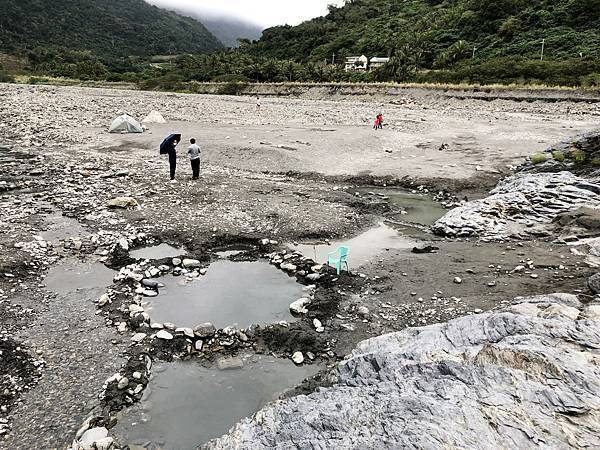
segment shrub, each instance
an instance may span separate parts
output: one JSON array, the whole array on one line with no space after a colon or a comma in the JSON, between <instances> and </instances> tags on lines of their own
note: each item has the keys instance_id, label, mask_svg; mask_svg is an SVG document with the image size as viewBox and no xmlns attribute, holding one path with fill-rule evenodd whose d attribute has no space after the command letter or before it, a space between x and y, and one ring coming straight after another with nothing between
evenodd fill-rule
<instances>
[{"instance_id":1,"label":"shrub","mask_svg":"<svg viewBox=\"0 0 600 450\"><path fill-rule=\"evenodd\" d=\"M538 164L543 163L547 161L547 157L546 154L542 153L538 153L536 154L535 154L530 157L532 163L534 164Z\"/></svg>"},{"instance_id":2,"label":"shrub","mask_svg":"<svg viewBox=\"0 0 600 450\"><path fill-rule=\"evenodd\" d=\"M14 83L15 81L15 77L2 71L0 71L0 82L5 83Z\"/></svg>"},{"instance_id":3,"label":"shrub","mask_svg":"<svg viewBox=\"0 0 600 450\"><path fill-rule=\"evenodd\" d=\"M563 162L565 159L566 158L563 152L557 151L553 151L552 153L553 159L559 162Z\"/></svg>"},{"instance_id":4,"label":"shrub","mask_svg":"<svg viewBox=\"0 0 600 450\"><path fill-rule=\"evenodd\" d=\"M592 158L591 165L595 167L600 167L600 158L594 158L593 160Z\"/></svg>"},{"instance_id":5,"label":"shrub","mask_svg":"<svg viewBox=\"0 0 600 450\"><path fill-rule=\"evenodd\" d=\"M579 149L573 149L571 153L571 158L578 163L582 163L586 161L587 157L586 153L583 150Z\"/></svg>"},{"instance_id":6,"label":"shrub","mask_svg":"<svg viewBox=\"0 0 600 450\"><path fill-rule=\"evenodd\" d=\"M222 95L239 95L243 93L248 87L248 83L240 82L228 82L222 86L217 90L217 94Z\"/></svg>"}]
</instances>

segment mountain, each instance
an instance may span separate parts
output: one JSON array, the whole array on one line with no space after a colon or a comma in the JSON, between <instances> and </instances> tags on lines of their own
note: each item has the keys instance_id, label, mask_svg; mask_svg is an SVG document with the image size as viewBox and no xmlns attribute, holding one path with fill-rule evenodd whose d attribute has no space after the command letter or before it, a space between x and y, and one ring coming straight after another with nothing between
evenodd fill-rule
<instances>
[{"instance_id":1,"label":"mountain","mask_svg":"<svg viewBox=\"0 0 600 450\"><path fill-rule=\"evenodd\" d=\"M461 60L497 58L511 56L539 59L543 38L545 47L544 57L551 60L585 57L600 58L600 0L348 0L343 7L330 6L328 15L293 26L280 26L266 29L257 43L249 48L256 55L301 62L331 60L334 53L338 62L345 56L364 54L368 56L393 56L418 60L418 65L423 68L446 67Z\"/></svg>"},{"instance_id":2,"label":"mountain","mask_svg":"<svg viewBox=\"0 0 600 450\"><path fill-rule=\"evenodd\" d=\"M12 53L37 47L60 47L76 50L88 50L102 57L145 56L178 53L206 53L222 48L221 42L196 20L151 5L141 0L0 0L0 52Z\"/></svg>"},{"instance_id":3,"label":"mountain","mask_svg":"<svg viewBox=\"0 0 600 450\"><path fill-rule=\"evenodd\" d=\"M222 18L203 18L202 22L208 30L220 40L224 44L229 47L238 47L239 45L238 38L248 39L252 41L260 38L263 28L252 23L234 19Z\"/></svg>"},{"instance_id":4,"label":"mountain","mask_svg":"<svg viewBox=\"0 0 600 450\"><path fill-rule=\"evenodd\" d=\"M239 46L237 39L242 38L250 40L255 40L260 38L263 28L257 24L232 17L220 17L203 13L188 5L182 4L167 5L163 1L151 0L146 0L150 3L173 11L184 16L190 17L199 21L226 46L234 48Z\"/></svg>"}]
</instances>

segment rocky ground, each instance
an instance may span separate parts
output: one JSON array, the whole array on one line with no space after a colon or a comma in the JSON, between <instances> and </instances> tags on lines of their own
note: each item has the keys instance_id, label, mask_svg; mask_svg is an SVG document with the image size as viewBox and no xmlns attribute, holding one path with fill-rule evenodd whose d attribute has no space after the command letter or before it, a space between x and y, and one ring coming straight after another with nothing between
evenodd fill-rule
<instances>
[{"instance_id":1,"label":"rocky ground","mask_svg":"<svg viewBox=\"0 0 600 450\"><path fill-rule=\"evenodd\" d=\"M590 300L594 294L585 282L594 271L594 210L574 214L575 207L597 207L594 174L578 173L576 181L547 181L549 177L570 175L544 175L546 192L555 192L554 185L566 186L553 202L521 192L529 207L489 224L489 209L479 219L472 203L463 203L434 227L444 238L411 227L404 231L418 240L417 248L431 247L422 254L390 249L349 275L336 276L308 260L285 251L284 243L350 237L382 220L381 202L347 192L357 184L398 185L433 192L450 206L465 198L478 198L529 155L593 127L600 112L597 103L459 99L431 96L405 99L399 104L351 100L327 101L270 98L263 101L263 111L255 113L253 99L70 88L0 85L0 289L2 401L0 415L3 448L64 448L77 436L111 444L100 428L113 426L116 413L141 396L155 359L195 356L209 364L243 349L271 352L283 357L313 357L332 365L348 354L360 340L413 326L427 325L507 305L514 297L562 291ZM277 325L248 330L192 330L153 324L140 299L154 274L181 271L199 277L212 258L212 251L234 246L250 248L245 258L265 258L306 285L313 285L304 319L284 327ZM166 161L158 155L157 145L169 130L197 137L204 150L201 181L188 180L188 162L181 156L177 184L168 184ZM144 267L129 258L127 249L158 241L186 247L193 263L159 261ZM161 111L170 123L152 126L144 135L109 135L105 129L120 109L142 118L153 109ZM463 207L477 225L454 227L451 220ZM382 111L388 126L377 133L370 128L371 116ZM325 379L308 382L299 391L312 390ZM519 226L534 233L511 233ZM532 216L542 204L549 210Z\"/></svg>"}]
</instances>

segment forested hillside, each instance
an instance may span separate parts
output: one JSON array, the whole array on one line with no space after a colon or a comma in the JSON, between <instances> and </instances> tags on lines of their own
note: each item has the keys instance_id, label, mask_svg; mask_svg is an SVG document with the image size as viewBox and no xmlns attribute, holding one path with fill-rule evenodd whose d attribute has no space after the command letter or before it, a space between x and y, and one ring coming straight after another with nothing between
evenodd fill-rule
<instances>
[{"instance_id":1,"label":"forested hillside","mask_svg":"<svg viewBox=\"0 0 600 450\"><path fill-rule=\"evenodd\" d=\"M195 20L152 6L141 0L0 0L0 52L15 53L35 48L59 47L74 50L86 50L104 58L111 58L135 55L146 56L159 54L204 53L220 48L222 44L200 23Z\"/></svg>"},{"instance_id":2,"label":"forested hillside","mask_svg":"<svg viewBox=\"0 0 600 450\"><path fill-rule=\"evenodd\" d=\"M267 29L252 51L259 55L302 62L311 61L331 60L334 53L338 57L357 54L408 57L414 57L419 67L434 68L447 67L463 59L474 58L480 60L510 56L540 58L542 39L545 39L545 58L553 60L581 57L600 58L600 0L348 0L344 7L331 7L328 15L294 26L283 26Z\"/></svg>"}]
</instances>

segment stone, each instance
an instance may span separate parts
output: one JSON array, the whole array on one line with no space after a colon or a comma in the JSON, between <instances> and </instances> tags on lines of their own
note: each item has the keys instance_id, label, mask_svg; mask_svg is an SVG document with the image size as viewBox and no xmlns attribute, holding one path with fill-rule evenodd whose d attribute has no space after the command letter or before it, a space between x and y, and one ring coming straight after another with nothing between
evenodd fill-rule
<instances>
[{"instance_id":1,"label":"stone","mask_svg":"<svg viewBox=\"0 0 600 450\"><path fill-rule=\"evenodd\" d=\"M313 319L313 326L314 326L317 333L320 333L324 332L324 328L322 324L317 318Z\"/></svg>"},{"instance_id":2,"label":"stone","mask_svg":"<svg viewBox=\"0 0 600 450\"><path fill-rule=\"evenodd\" d=\"M135 380L140 380L142 378L142 374L141 373L136 371L136 372L133 373L132 376Z\"/></svg>"},{"instance_id":3,"label":"stone","mask_svg":"<svg viewBox=\"0 0 600 450\"><path fill-rule=\"evenodd\" d=\"M153 323L150 325L151 329L154 329L159 330L164 328L163 324L161 323Z\"/></svg>"},{"instance_id":4,"label":"stone","mask_svg":"<svg viewBox=\"0 0 600 450\"><path fill-rule=\"evenodd\" d=\"M453 281L455 282L453 283L460 284L462 283L462 279L459 277L455 277Z\"/></svg>"},{"instance_id":5,"label":"stone","mask_svg":"<svg viewBox=\"0 0 600 450\"><path fill-rule=\"evenodd\" d=\"M108 437L108 430L104 427L96 427L88 430L84 433L79 441L79 445L82 450L95 450L94 447L95 442L99 441L104 438Z\"/></svg>"},{"instance_id":6,"label":"stone","mask_svg":"<svg viewBox=\"0 0 600 450\"><path fill-rule=\"evenodd\" d=\"M197 351L201 351L203 347L203 342L202 340L198 340L194 342L194 347Z\"/></svg>"},{"instance_id":7,"label":"stone","mask_svg":"<svg viewBox=\"0 0 600 450\"><path fill-rule=\"evenodd\" d=\"M238 357L222 357L217 360L217 366L219 370L231 370L240 369L244 367L242 359Z\"/></svg>"},{"instance_id":8,"label":"stone","mask_svg":"<svg viewBox=\"0 0 600 450\"><path fill-rule=\"evenodd\" d=\"M158 339L167 340L171 340L173 339L173 335L167 331L165 330L161 330L157 332L156 336Z\"/></svg>"},{"instance_id":9,"label":"stone","mask_svg":"<svg viewBox=\"0 0 600 450\"><path fill-rule=\"evenodd\" d=\"M113 443L113 438L109 437L105 437L107 438L100 439L96 441L94 445L96 450L108 450L112 447Z\"/></svg>"},{"instance_id":10,"label":"stone","mask_svg":"<svg viewBox=\"0 0 600 450\"><path fill-rule=\"evenodd\" d=\"M216 330L215 326L211 323L204 323L194 328L194 333L197 337L205 339L210 338L214 336L216 332Z\"/></svg>"},{"instance_id":11,"label":"stone","mask_svg":"<svg viewBox=\"0 0 600 450\"><path fill-rule=\"evenodd\" d=\"M201 264L201 262L199 260L195 259L183 259L182 263L183 267L188 268L186 269L192 268L196 268L200 266Z\"/></svg>"},{"instance_id":12,"label":"stone","mask_svg":"<svg viewBox=\"0 0 600 450\"><path fill-rule=\"evenodd\" d=\"M315 273L311 273L313 274L308 274L306 277L306 279L313 282L318 280L322 278L323 276L323 274Z\"/></svg>"},{"instance_id":13,"label":"stone","mask_svg":"<svg viewBox=\"0 0 600 450\"><path fill-rule=\"evenodd\" d=\"M304 357L302 353L303 352L297 351L292 356L292 360L295 364L299 365L303 363L304 361Z\"/></svg>"},{"instance_id":14,"label":"stone","mask_svg":"<svg viewBox=\"0 0 600 450\"><path fill-rule=\"evenodd\" d=\"M117 388L120 390L122 390L126 388L129 384L129 380L127 377L123 377L118 381Z\"/></svg>"},{"instance_id":15,"label":"stone","mask_svg":"<svg viewBox=\"0 0 600 450\"><path fill-rule=\"evenodd\" d=\"M152 289L158 289L160 283L154 280L147 279L143 279L141 282L141 284L145 287Z\"/></svg>"},{"instance_id":16,"label":"stone","mask_svg":"<svg viewBox=\"0 0 600 450\"><path fill-rule=\"evenodd\" d=\"M591 291L595 294L600 294L600 273L597 273L588 278L587 283L588 286Z\"/></svg>"},{"instance_id":17,"label":"stone","mask_svg":"<svg viewBox=\"0 0 600 450\"><path fill-rule=\"evenodd\" d=\"M307 314L309 310L305 307L311 303L311 300L308 298L301 298L291 303L289 307L290 311L294 314L299 315Z\"/></svg>"},{"instance_id":18,"label":"stone","mask_svg":"<svg viewBox=\"0 0 600 450\"><path fill-rule=\"evenodd\" d=\"M186 336L192 338L194 337L194 331L190 328L184 327L180 327L182 328L178 328L174 331L177 333L182 333Z\"/></svg>"},{"instance_id":19,"label":"stone","mask_svg":"<svg viewBox=\"0 0 600 450\"><path fill-rule=\"evenodd\" d=\"M173 266L180 266L182 264L182 260L179 258L173 258L172 261Z\"/></svg>"},{"instance_id":20,"label":"stone","mask_svg":"<svg viewBox=\"0 0 600 450\"><path fill-rule=\"evenodd\" d=\"M600 388L596 353L600 331L600 321L576 321L565 315L544 318L544 308L555 305L582 309L570 298L553 294L518 300L520 305L530 304L538 313L524 315L508 309L460 317L446 323L405 330L368 339L362 342L335 368L336 382L330 387L322 387L308 395L293 396L265 406L253 416L243 419L225 435L204 445L207 450L281 448L296 448L301 440L312 448L340 448L446 448L471 448L494 449L509 441L511 449L545 448L582 448L600 440L600 428L595 426Z\"/></svg>"},{"instance_id":21,"label":"stone","mask_svg":"<svg viewBox=\"0 0 600 450\"><path fill-rule=\"evenodd\" d=\"M368 307L364 306L359 306L357 309L357 313L362 317L368 317L370 313L370 311Z\"/></svg>"},{"instance_id":22,"label":"stone","mask_svg":"<svg viewBox=\"0 0 600 450\"><path fill-rule=\"evenodd\" d=\"M146 338L147 335L144 333L138 333L134 335L133 335L131 339L133 342L138 343L142 341Z\"/></svg>"},{"instance_id":23,"label":"stone","mask_svg":"<svg viewBox=\"0 0 600 450\"><path fill-rule=\"evenodd\" d=\"M110 296L109 298L108 294L103 294L98 301L98 306L101 307L105 306L107 304L111 303Z\"/></svg>"},{"instance_id":24,"label":"stone","mask_svg":"<svg viewBox=\"0 0 600 450\"><path fill-rule=\"evenodd\" d=\"M487 198L467 202L460 206L449 211L431 227L435 234L447 236L477 236L495 239L526 236L539 228L532 226L531 216L539 224L549 224L563 213L583 207L600 208L600 184L586 180L566 171L561 172L535 173L521 172L500 181Z\"/></svg>"},{"instance_id":25,"label":"stone","mask_svg":"<svg viewBox=\"0 0 600 450\"><path fill-rule=\"evenodd\" d=\"M280 265L280 269L288 272L292 272L296 271L297 267L296 265L289 263L284 263Z\"/></svg>"},{"instance_id":26,"label":"stone","mask_svg":"<svg viewBox=\"0 0 600 450\"><path fill-rule=\"evenodd\" d=\"M136 199L132 197L117 197L108 201L107 206L110 208L120 208L124 209L135 208L139 205Z\"/></svg>"}]
</instances>

